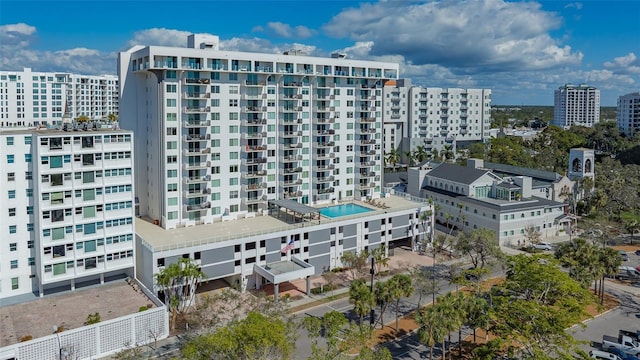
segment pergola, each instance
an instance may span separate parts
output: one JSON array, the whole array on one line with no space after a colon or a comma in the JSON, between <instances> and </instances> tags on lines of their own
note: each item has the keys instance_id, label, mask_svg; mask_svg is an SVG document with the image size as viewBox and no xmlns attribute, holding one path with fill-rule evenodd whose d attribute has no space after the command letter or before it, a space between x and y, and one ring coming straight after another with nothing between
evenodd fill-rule
<instances>
[{"instance_id":1,"label":"pergola","mask_svg":"<svg viewBox=\"0 0 640 360\"><path fill-rule=\"evenodd\" d=\"M268 203L269 210L276 208L278 209L283 208L285 209L285 216L291 214L294 221L300 219L304 220L305 216L309 216L309 220L313 220L313 216L309 214L317 214L318 225L320 222L319 209L287 199L281 199L277 200L269 200ZM280 217L280 211L277 212L278 217Z\"/></svg>"}]
</instances>

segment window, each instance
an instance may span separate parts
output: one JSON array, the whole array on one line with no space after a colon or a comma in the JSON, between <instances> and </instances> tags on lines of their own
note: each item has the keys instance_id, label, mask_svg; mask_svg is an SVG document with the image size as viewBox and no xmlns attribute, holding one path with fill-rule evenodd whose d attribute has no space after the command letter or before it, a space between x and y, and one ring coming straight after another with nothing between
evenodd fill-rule
<instances>
[{"instance_id":1,"label":"window","mask_svg":"<svg viewBox=\"0 0 640 360\"><path fill-rule=\"evenodd\" d=\"M18 260L11 260L10 263L10 268L12 269L16 269L18 266Z\"/></svg>"},{"instance_id":2,"label":"window","mask_svg":"<svg viewBox=\"0 0 640 360\"><path fill-rule=\"evenodd\" d=\"M61 156L50 156L49 158L49 162L50 168L62 168L63 164L63 157Z\"/></svg>"},{"instance_id":3,"label":"window","mask_svg":"<svg viewBox=\"0 0 640 360\"><path fill-rule=\"evenodd\" d=\"M7 163L11 164L14 163L14 155L7 155Z\"/></svg>"},{"instance_id":4,"label":"window","mask_svg":"<svg viewBox=\"0 0 640 360\"><path fill-rule=\"evenodd\" d=\"M11 286L12 290L17 290L19 287L19 278L17 277L13 277L15 278L11 278Z\"/></svg>"},{"instance_id":5,"label":"window","mask_svg":"<svg viewBox=\"0 0 640 360\"><path fill-rule=\"evenodd\" d=\"M15 181L15 173L13 172L9 172L7 175L7 181Z\"/></svg>"},{"instance_id":6,"label":"window","mask_svg":"<svg viewBox=\"0 0 640 360\"><path fill-rule=\"evenodd\" d=\"M13 252L13 251L17 251L17 243L10 243L9 246L9 250Z\"/></svg>"},{"instance_id":7,"label":"window","mask_svg":"<svg viewBox=\"0 0 640 360\"><path fill-rule=\"evenodd\" d=\"M10 217L15 216L16 214L16 208L9 208L8 211Z\"/></svg>"},{"instance_id":8,"label":"window","mask_svg":"<svg viewBox=\"0 0 640 360\"><path fill-rule=\"evenodd\" d=\"M8 193L8 198L10 199L14 199L15 197L15 190L9 190Z\"/></svg>"},{"instance_id":9,"label":"window","mask_svg":"<svg viewBox=\"0 0 640 360\"><path fill-rule=\"evenodd\" d=\"M32 154L25 154L25 162L29 163L32 162Z\"/></svg>"},{"instance_id":10,"label":"window","mask_svg":"<svg viewBox=\"0 0 640 360\"><path fill-rule=\"evenodd\" d=\"M7 137L6 140L7 145L10 145L8 146L14 145L14 137Z\"/></svg>"}]
</instances>

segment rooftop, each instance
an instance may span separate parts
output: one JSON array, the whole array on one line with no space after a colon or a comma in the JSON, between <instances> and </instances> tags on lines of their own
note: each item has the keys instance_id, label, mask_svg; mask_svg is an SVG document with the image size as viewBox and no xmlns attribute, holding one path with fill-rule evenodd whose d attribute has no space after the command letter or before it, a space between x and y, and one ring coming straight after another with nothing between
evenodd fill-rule
<instances>
[{"instance_id":1,"label":"rooftop","mask_svg":"<svg viewBox=\"0 0 640 360\"><path fill-rule=\"evenodd\" d=\"M135 219L136 232L143 240L144 245L156 251L162 251L236 239L305 227L311 228L334 222L339 222L347 219L386 213L414 208L424 205L398 196L392 196L376 200L387 205L386 210L367 203L358 201L351 202L374 210L365 214L357 214L333 218L321 217L318 225L317 220L293 223L271 216L259 216L226 221L219 221L214 223L166 230L159 226L152 223L151 219L139 218Z\"/></svg>"},{"instance_id":2,"label":"rooftop","mask_svg":"<svg viewBox=\"0 0 640 360\"><path fill-rule=\"evenodd\" d=\"M457 183L470 184L489 172L488 170L484 170L468 167L445 163L442 163L429 172L426 176L457 182Z\"/></svg>"},{"instance_id":3,"label":"rooftop","mask_svg":"<svg viewBox=\"0 0 640 360\"><path fill-rule=\"evenodd\" d=\"M61 128L52 128L48 127L38 128L30 127L32 128L0 128L0 135L9 135L16 134L14 135L27 134L48 134L52 135L63 134L84 134L94 132L107 132L126 133L130 133L133 131L117 128L119 127L109 126L107 127L100 127L94 128L90 127L85 130L80 127L77 129L69 128L71 129L65 131Z\"/></svg>"},{"instance_id":4,"label":"rooftop","mask_svg":"<svg viewBox=\"0 0 640 360\"><path fill-rule=\"evenodd\" d=\"M563 203L536 197L526 198L520 200L512 201L490 198L483 198L479 199L436 188L434 187L426 186L422 189L432 192L455 198L459 198L466 203L475 204L497 210L501 212L507 212L531 209L539 209L541 206L546 208L551 207L563 206Z\"/></svg>"}]
</instances>

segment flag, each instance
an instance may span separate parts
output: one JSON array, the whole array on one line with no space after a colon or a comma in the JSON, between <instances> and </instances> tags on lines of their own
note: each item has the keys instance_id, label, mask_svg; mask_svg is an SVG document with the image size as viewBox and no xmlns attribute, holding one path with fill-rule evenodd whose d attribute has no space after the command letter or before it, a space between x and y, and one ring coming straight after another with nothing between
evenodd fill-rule
<instances>
[{"instance_id":1,"label":"flag","mask_svg":"<svg viewBox=\"0 0 640 360\"><path fill-rule=\"evenodd\" d=\"M281 250L281 253L286 253L290 250L294 248L295 244L294 239L291 239L289 243Z\"/></svg>"}]
</instances>

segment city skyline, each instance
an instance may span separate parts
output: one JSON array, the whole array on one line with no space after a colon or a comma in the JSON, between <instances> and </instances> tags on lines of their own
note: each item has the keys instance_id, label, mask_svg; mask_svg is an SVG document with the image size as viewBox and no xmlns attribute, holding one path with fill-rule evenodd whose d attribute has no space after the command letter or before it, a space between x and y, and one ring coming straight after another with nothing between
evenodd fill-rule
<instances>
[{"instance_id":1,"label":"city skyline","mask_svg":"<svg viewBox=\"0 0 640 360\"><path fill-rule=\"evenodd\" d=\"M313 56L327 56L336 51L346 53L348 58L400 63L400 77L411 79L415 85L435 87L489 88L493 91L492 103L498 105L553 105L553 90L567 83L585 83L601 90L601 106L615 106L618 96L637 91L640 86L639 29L635 26L640 20L640 1L510 2L496 0L466 1L387 1L358 3L350 1L320 1L297 3L288 1L182 2L171 12L170 2L130 1L105 2L4 1L0 5L0 42L2 70L19 70L29 66L35 71L65 71L86 74L115 74L117 53L134 45L186 46L185 38L188 33L207 33L220 36L220 50L278 53L298 48ZM243 12L238 16L226 16L234 11Z\"/></svg>"}]
</instances>

